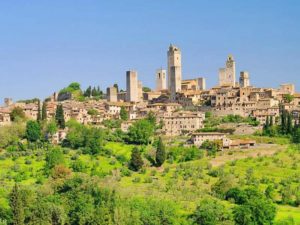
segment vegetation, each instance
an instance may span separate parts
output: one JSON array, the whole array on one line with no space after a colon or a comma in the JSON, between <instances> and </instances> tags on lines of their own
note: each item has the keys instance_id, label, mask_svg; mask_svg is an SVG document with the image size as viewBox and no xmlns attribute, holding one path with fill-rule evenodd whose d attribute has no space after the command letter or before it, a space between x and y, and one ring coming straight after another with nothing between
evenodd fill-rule
<instances>
[{"instance_id":1,"label":"vegetation","mask_svg":"<svg viewBox=\"0 0 300 225\"><path fill-rule=\"evenodd\" d=\"M120 112L120 116L121 120L126 121L130 118L129 117L128 113L125 108L125 107L122 106Z\"/></svg>"},{"instance_id":2,"label":"vegetation","mask_svg":"<svg viewBox=\"0 0 300 225\"><path fill-rule=\"evenodd\" d=\"M289 135L274 136L231 136L231 138L253 138L262 146L249 150L236 149L220 152L220 142L205 142L200 149L194 146L184 146L186 139L177 137L173 139L156 135L156 118L152 112L145 119L137 121L127 133L117 128L122 120L103 122L106 126L101 128L82 125L72 119L65 124L69 131L64 142L59 145L53 145L48 142L60 126L57 120L39 123L35 121L16 121L12 125L0 128L0 224L138 224L144 225L173 224L295 224L300 223L300 198L299 173L300 148L298 144L291 144ZM297 131L293 123L293 134Z\"/></svg>"},{"instance_id":3,"label":"vegetation","mask_svg":"<svg viewBox=\"0 0 300 225\"><path fill-rule=\"evenodd\" d=\"M56 109L55 118L56 121L59 128L63 129L65 128L65 124L64 113L63 107L62 105L58 105Z\"/></svg>"},{"instance_id":4,"label":"vegetation","mask_svg":"<svg viewBox=\"0 0 300 225\"><path fill-rule=\"evenodd\" d=\"M12 121L23 120L24 120L26 116L25 115L25 114L22 108L20 107L14 107L11 112L10 115Z\"/></svg>"}]
</instances>

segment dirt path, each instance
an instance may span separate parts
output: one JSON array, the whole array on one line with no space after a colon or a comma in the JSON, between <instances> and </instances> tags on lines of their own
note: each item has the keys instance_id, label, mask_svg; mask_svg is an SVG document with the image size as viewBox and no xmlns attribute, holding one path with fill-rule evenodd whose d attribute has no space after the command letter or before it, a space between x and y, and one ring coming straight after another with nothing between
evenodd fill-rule
<instances>
[{"instance_id":1,"label":"dirt path","mask_svg":"<svg viewBox=\"0 0 300 225\"><path fill-rule=\"evenodd\" d=\"M257 146L257 147L249 149L244 149L226 150L219 155L218 155L210 161L213 167L215 167L220 166L230 161L232 161L249 157L268 156L270 156L279 151L285 150L287 146L272 144L261 144Z\"/></svg>"}]
</instances>

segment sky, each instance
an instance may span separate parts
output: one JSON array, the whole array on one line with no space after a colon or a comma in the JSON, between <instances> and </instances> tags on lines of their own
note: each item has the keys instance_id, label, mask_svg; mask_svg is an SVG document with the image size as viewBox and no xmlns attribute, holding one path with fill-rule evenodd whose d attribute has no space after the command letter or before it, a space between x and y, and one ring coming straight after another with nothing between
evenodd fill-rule
<instances>
[{"instance_id":1,"label":"sky","mask_svg":"<svg viewBox=\"0 0 300 225\"><path fill-rule=\"evenodd\" d=\"M247 70L250 74L251 84L261 87L277 87L282 83L295 83L298 90L300 90L300 0L294 0L228 0L224 1L214 0L111 0L107 1L93 0L10 0L0 2L0 100L10 96L13 100L28 99L36 97L44 98L73 82L79 82L84 89L89 85L99 85L103 90L117 82L121 88L125 88L125 75L127 70L136 70L144 86L155 88L155 70L161 67L167 68L167 51L170 43L180 47L182 54L182 67L183 79L205 77L209 88L218 84L218 69L224 66L228 54L233 54L236 64L237 78L240 71Z\"/></svg>"}]
</instances>

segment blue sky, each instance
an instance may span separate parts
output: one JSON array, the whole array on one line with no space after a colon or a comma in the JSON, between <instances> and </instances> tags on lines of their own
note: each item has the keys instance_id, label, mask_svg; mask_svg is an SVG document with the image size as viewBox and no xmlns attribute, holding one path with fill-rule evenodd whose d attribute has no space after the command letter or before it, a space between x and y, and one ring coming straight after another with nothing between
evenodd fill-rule
<instances>
[{"instance_id":1,"label":"blue sky","mask_svg":"<svg viewBox=\"0 0 300 225\"><path fill-rule=\"evenodd\" d=\"M250 72L252 85L276 87L283 82L294 82L299 90L300 84L300 0L245 0L241 1L233 0L220 1L214 0L113 0L106 1L88 0L10 0L0 2L0 98L11 97L15 100L36 97L43 98L74 81L80 82L85 89L89 84L98 85L103 89L118 81L120 87L125 87L125 70L134 69L138 71L139 78L145 86L155 87L155 70L160 67L166 68L166 54L169 44L173 43L182 49L183 78L206 77L208 86L211 87L217 84L218 68L223 66L229 53L233 54L237 64L237 71L246 70Z\"/></svg>"}]
</instances>

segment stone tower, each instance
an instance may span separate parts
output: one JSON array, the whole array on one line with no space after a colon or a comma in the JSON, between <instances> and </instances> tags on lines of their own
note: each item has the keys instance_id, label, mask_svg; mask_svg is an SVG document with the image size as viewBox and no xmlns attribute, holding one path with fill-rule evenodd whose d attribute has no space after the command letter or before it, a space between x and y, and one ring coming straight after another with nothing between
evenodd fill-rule
<instances>
[{"instance_id":1,"label":"stone tower","mask_svg":"<svg viewBox=\"0 0 300 225\"><path fill-rule=\"evenodd\" d=\"M107 90L107 101L112 102L116 102L118 101L117 94L117 88L115 87L108 87Z\"/></svg>"},{"instance_id":2,"label":"stone tower","mask_svg":"<svg viewBox=\"0 0 300 225\"><path fill-rule=\"evenodd\" d=\"M168 86L169 90L171 93L171 98L174 100L176 96L176 92L180 92L181 90L182 71L181 64L181 52L179 48L175 46L171 45L169 46L168 55Z\"/></svg>"},{"instance_id":3,"label":"stone tower","mask_svg":"<svg viewBox=\"0 0 300 225\"><path fill-rule=\"evenodd\" d=\"M138 100L138 76L136 71L127 71L126 74L126 92L126 101L131 102L137 102Z\"/></svg>"},{"instance_id":4,"label":"stone tower","mask_svg":"<svg viewBox=\"0 0 300 225\"><path fill-rule=\"evenodd\" d=\"M162 69L158 69L156 72L156 90L159 91L167 89L167 79L166 70Z\"/></svg>"},{"instance_id":5,"label":"stone tower","mask_svg":"<svg viewBox=\"0 0 300 225\"><path fill-rule=\"evenodd\" d=\"M240 72L240 76L239 83L240 87L249 87L250 85L250 80L249 73L246 71L242 71Z\"/></svg>"},{"instance_id":6,"label":"stone tower","mask_svg":"<svg viewBox=\"0 0 300 225\"><path fill-rule=\"evenodd\" d=\"M236 84L236 75L235 66L235 62L232 55L229 55L227 58L226 63L226 67L219 70L219 85L222 86L230 86L234 87Z\"/></svg>"},{"instance_id":7,"label":"stone tower","mask_svg":"<svg viewBox=\"0 0 300 225\"><path fill-rule=\"evenodd\" d=\"M6 107L11 106L13 103L12 99L10 98L5 98L4 101Z\"/></svg>"}]
</instances>

